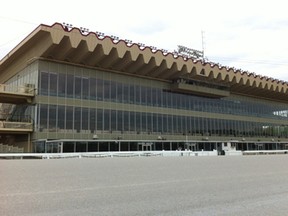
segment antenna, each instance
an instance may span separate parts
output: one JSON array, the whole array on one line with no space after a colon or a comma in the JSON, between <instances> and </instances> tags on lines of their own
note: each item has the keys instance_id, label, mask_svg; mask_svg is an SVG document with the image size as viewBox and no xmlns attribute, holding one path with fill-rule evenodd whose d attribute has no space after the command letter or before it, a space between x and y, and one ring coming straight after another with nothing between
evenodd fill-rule
<instances>
[{"instance_id":1,"label":"antenna","mask_svg":"<svg viewBox=\"0 0 288 216\"><path fill-rule=\"evenodd\" d=\"M178 56L179 55L185 58L199 59L204 61L205 60L204 53L204 36L204 32L202 29L201 33L202 37L202 51L186 47L187 46L178 45L178 48L176 52Z\"/></svg>"},{"instance_id":2,"label":"antenna","mask_svg":"<svg viewBox=\"0 0 288 216\"><path fill-rule=\"evenodd\" d=\"M205 33L202 29L201 33L202 41L202 49L203 59L205 59L205 41L204 43L205 37Z\"/></svg>"}]
</instances>

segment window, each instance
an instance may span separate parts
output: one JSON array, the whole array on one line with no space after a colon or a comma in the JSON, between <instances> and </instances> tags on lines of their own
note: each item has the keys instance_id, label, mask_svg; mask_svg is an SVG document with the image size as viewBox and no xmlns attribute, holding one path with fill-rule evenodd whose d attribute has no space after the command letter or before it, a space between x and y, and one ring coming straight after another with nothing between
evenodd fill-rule
<instances>
[{"instance_id":1,"label":"window","mask_svg":"<svg viewBox=\"0 0 288 216\"><path fill-rule=\"evenodd\" d=\"M124 129L123 125L124 125L123 111L117 111L117 131L123 131Z\"/></svg>"},{"instance_id":2,"label":"window","mask_svg":"<svg viewBox=\"0 0 288 216\"><path fill-rule=\"evenodd\" d=\"M49 124L48 122L49 126L47 127L49 127L49 131L54 132L56 132L57 124L57 106L55 105L49 105L49 116L48 114L49 118L48 116L49 122L48 120Z\"/></svg>"},{"instance_id":3,"label":"window","mask_svg":"<svg viewBox=\"0 0 288 216\"><path fill-rule=\"evenodd\" d=\"M82 99L88 99L89 97L89 81L88 77L82 77Z\"/></svg>"},{"instance_id":4,"label":"window","mask_svg":"<svg viewBox=\"0 0 288 216\"><path fill-rule=\"evenodd\" d=\"M111 115L110 110L104 110L103 121L104 127L104 131L111 131Z\"/></svg>"},{"instance_id":5,"label":"window","mask_svg":"<svg viewBox=\"0 0 288 216\"><path fill-rule=\"evenodd\" d=\"M135 102L135 91L134 84L131 84L130 87L129 91L130 89L130 95L129 100L130 104L134 104Z\"/></svg>"},{"instance_id":6,"label":"window","mask_svg":"<svg viewBox=\"0 0 288 216\"><path fill-rule=\"evenodd\" d=\"M90 91L90 99L94 100L94 98L95 100L97 96L96 85L96 79L94 78L89 78L89 82L90 88L89 87Z\"/></svg>"},{"instance_id":7,"label":"window","mask_svg":"<svg viewBox=\"0 0 288 216\"><path fill-rule=\"evenodd\" d=\"M130 121L129 125L130 127L130 131L135 131L135 112L130 112Z\"/></svg>"},{"instance_id":8,"label":"window","mask_svg":"<svg viewBox=\"0 0 288 216\"><path fill-rule=\"evenodd\" d=\"M66 95L66 74L61 74L61 72L58 76L58 96L63 97L67 96Z\"/></svg>"},{"instance_id":9,"label":"window","mask_svg":"<svg viewBox=\"0 0 288 216\"><path fill-rule=\"evenodd\" d=\"M111 92L111 96L110 98L108 93L107 95L107 99L106 98L105 96L105 100L110 100L113 102L116 102L117 98L118 100L117 95L117 85L119 84L113 81L110 82L112 83L107 84L107 88L105 83L105 92L106 90L106 89L110 88ZM106 81L105 82L106 84Z\"/></svg>"},{"instance_id":10,"label":"window","mask_svg":"<svg viewBox=\"0 0 288 216\"><path fill-rule=\"evenodd\" d=\"M42 131L42 129L47 129L48 117L48 105L44 104L40 104L40 111L39 115L40 121L40 131Z\"/></svg>"},{"instance_id":11,"label":"window","mask_svg":"<svg viewBox=\"0 0 288 216\"><path fill-rule=\"evenodd\" d=\"M102 131L103 129L103 116L104 118L103 114L103 110L101 109L97 109L97 130L100 131L98 130Z\"/></svg>"},{"instance_id":12,"label":"window","mask_svg":"<svg viewBox=\"0 0 288 216\"><path fill-rule=\"evenodd\" d=\"M110 81L106 80L104 80L103 83L104 99L106 101L110 101L111 99L111 88Z\"/></svg>"},{"instance_id":13,"label":"window","mask_svg":"<svg viewBox=\"0 0 288 216\"><path fill-rule=\"evenodd\" d=\"M75 81L74 90L74 94L76 99L81 99L82 87L82 78L77 76L75 76Z\"/></svg>"},{"instance_id":14,"label":"window","mask_svg":"<svg viewBox=\"0 0 288 216\"><path fill-rule=\"evenodd\" d=\"M75 107L74 110L74 130L76 130L76 132L80 132L81 128L81 107Z\"/></svg>"},{"instance_id":15,"label":"window","mask_svg":"<svg viewBox=\"0 0 288 216\"><path fill-rule=\"evenodd\" d=\"M63 129L65 129L65 114L66 116L65 110L65 106L58 106L58 128Z\"/></svg>"},{"instance_id":16,"label":"window","mask_svg":"<svg viewBox=\"0 0 288 216\"><path fill-rule=\"evenodd\" d=\"M58 74L54 73L51 73L50 71L49 78L49 95L52 96L57 96L57 82Z\"/></svg>"},{"instance_id":17,"label":"window","mask_svg":"<svg viewBox=\"0 0 288 216\"><path fill-rule=\"evenodd\" d=\"M97 100L102 101L103 99L103 91L104 89L103 87L104 83L103 85L103 80L101 79L97 79L96 82L97 96Z\"/></svg>"},{"instance_id":18,"label":"window","mask_svg":"<svg viewBox=\"0 0 288 216\"><path fill-rule=\"evenodd\" d=\"M67 106L66 109L66 130L69 129L67 130L72 130L73 128L73 115L74 117L73 111L73 107L69 106Z\"/></svg>"},{"instance_id":19,"label":"window","mask_svg":"<svg viewBox=\"0 0 288 216\"><path fill-rule=\"evenodd\" d=\"M147 87L142 86L141 89L141 104L143 105L147 105Z\"/></svg>"},{"instance_id":20,"label":"window","mask_svg":"<svg viewBox=\"0 0 288 216\"><path fill-rule=\"evenodd\" d=\"M67 97L69 98L73 98L74 96L74 75L67 74Z\"/></svg>"},{"instance_id":21,"label":"window","mask_svg":"<svg viewBox=\"0 0 288 216\"><path fill-rule=\"evenodd\" d=\"M122 103L123 101L123 84L121 83L117 83L116 87L117 85L117 102Z\"/></svg>"},{"instance_id":22,"label":"window","mask_svg":"<svg viewBox=\"0 0 288 216\"><path fill-rule=\"evenodd\" d=\"M41 72L40 79L40 94L43 95L48 95L48 88L49 74L46 72Z\"/></svg>"},{"instance_id":23,"label":"window","mask_svg":"<svg viewBox=\"0 0 288 216\"><path fill-rule=\"evenodd\" d=\"M123 101L124 103L128 103L130 98L129 85L125 84L123 84Z\"/></svg>"},{"instance_id":24,"label":"window","mask_svg":"<svg viewBox=\"0 0 288 216\"><path fill-rule=\"evenodd\" d=\"M147 132L147 117L146 113L142 113L141 119L142 123L142 125L141 123L142 127L141 131L143 132Z\"/></svg>"},{"instance_id":25,"label":"window","mask_svg":"<svg viewBox=\"0 0 288 216\"><path fill-rule=\"evenodd\" d=\"M96 119L97 121L96 116L96 110L92 108L90 108L89 117L89 126L92 133L95 131L96 127Z\"/></svg>"},{"instance_id":26,"label":"window","mask_svg":"<svg viewBox=\"0 0 288 216\"><path fill-rule=\"evenodd\" d=\"M84 130L88 130L89 122L90 119L89 116L88 108L82 108L82 118L81 123L82 121L82 128L80 129Z\"/></svg>"},{"instance_id":27,"label":"window","mask_svg":"<svg viewBox=\"0 0 288 216\"><path fill-rule=\"evenodd\" d=\"M135 88L135 102L136 104L140 104L141 102L141 93L140 86L136 85Z\"/></svg>"}]
</instances>

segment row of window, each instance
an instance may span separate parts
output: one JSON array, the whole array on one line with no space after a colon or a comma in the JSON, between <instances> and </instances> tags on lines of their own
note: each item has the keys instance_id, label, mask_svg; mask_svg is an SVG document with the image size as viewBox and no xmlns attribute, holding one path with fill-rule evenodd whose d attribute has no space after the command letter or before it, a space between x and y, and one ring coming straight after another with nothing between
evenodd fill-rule
<instances>
[{"instance_id":1,"label":"row of window","mask_svg":"<svg viewBox=\"0 0 288 216\"><path fill-rule=\"evenodd\" d=\"M213 119L196 117L153 113L126 111L114 110L106 109L86 108L67 106L40 104L38 108L39 130L42 131L44 130L54 132L86 132L93 133L97 131L103 132L103 131L112 133L115 131L122 132L167 134L200 135L207 136L211 135L244 136L282 136L286 137L288 134L288 126L280 126L267 123L267 124L253 122L237 121L221 119Z\"/></svg>"},{"instance_id":2,"label":"row of window","mask_svg":"<svg viewBox=\"0 0 288 216\"><path fill-rule=\"evenodd\" d=\"M146 106L152 106L170 108L191 110L205 112L221 113L269 118L287 119L288 114L287 107L276 104L246 101L242 101L231 98L219 99L208 98L171 92L168 90L152 87L142 86L137 83L128 84L110 80L97 79L92 77L86 77L76 76L69 74L41 72L40 80L39 93L41 95L55 96L88 100L107 101L120 103L139 104Z\"/></svg>"}]
</instances>

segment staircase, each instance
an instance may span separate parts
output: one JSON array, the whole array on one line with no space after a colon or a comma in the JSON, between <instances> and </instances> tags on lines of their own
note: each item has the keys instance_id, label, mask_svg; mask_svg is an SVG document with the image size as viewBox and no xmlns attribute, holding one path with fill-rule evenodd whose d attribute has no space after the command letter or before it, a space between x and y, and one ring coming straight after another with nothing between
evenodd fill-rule
<instances>
[{"instance_id":1,"label":"staircase","mask_svg":"<svg viewBox=\"0 0 288 216\"><path fill-rule=\"evenodd\" d=\"M13 109L13 104L11 104L1 103L0 106L0 120L7 120L7 119L10 115Z\"/></svg>"},{"instance_id":2,"label":"staircase","mask_svg":"<svg viewBox=\"0 0 288 216\"><path fill-rule=\"evenodd\" d=\"M1 142L0 147L0 153L22 153L24 152L24 148L22 148L10 145L2 144Z\"/></svg>"}]
</instances>

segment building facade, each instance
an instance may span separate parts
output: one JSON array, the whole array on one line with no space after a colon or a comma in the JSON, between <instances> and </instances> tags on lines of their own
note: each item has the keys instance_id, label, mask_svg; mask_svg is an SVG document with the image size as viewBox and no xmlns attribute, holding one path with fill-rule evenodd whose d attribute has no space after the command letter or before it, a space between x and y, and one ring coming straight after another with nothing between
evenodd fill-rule
<instances>
[{"instance_id":1,"label":"building facade","mask_svg":"<svg viewBox=\"0 0 288 216\"><path fill-rule=\"evenodd\" d=\"M34 96L32 102L13 105L9 113L23 121L25 115L33 120L33 130L17 134L2 130L3 136L14 136L13 146L24 146L24 151L41 152L77 152L102 151L172 150L183 149L211 151L215 149L221 151L225 146L229 145L238 150L267 150L286 149L288 145L288 108L287 83L258 75L187 58L173 53L168 53L150 48L95 34L82 32L76 28L72 28L56 23L51 26L41 25L37 28L2 60L0 66L0 81L9 88L19 89L19 86L34 87Z\"/></svg>"}]
</instances>

